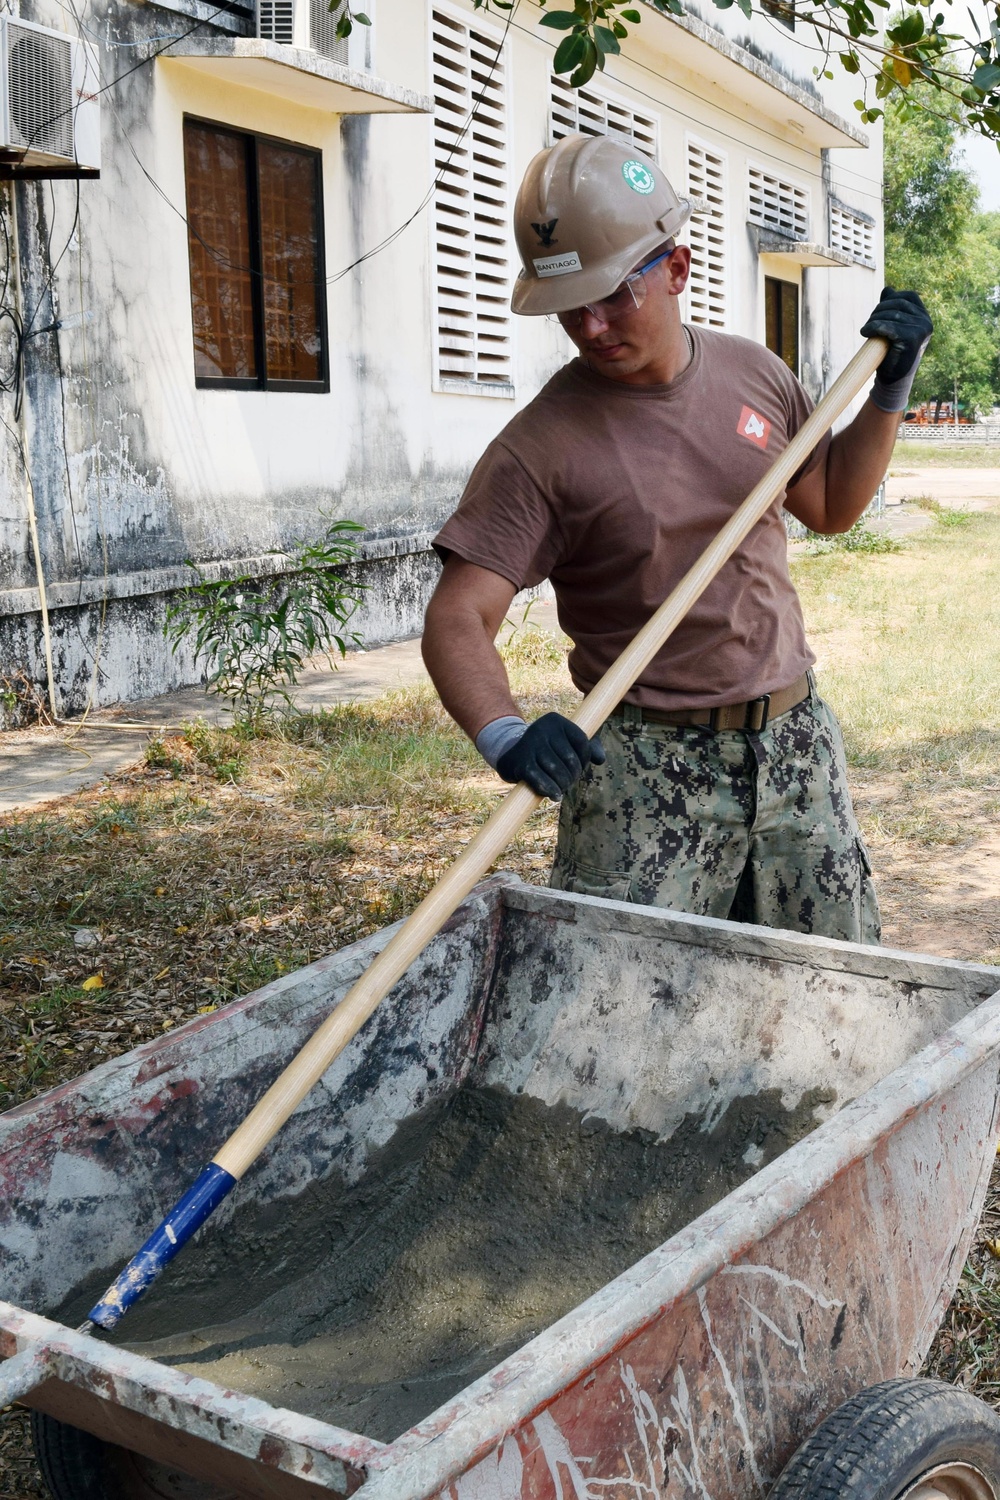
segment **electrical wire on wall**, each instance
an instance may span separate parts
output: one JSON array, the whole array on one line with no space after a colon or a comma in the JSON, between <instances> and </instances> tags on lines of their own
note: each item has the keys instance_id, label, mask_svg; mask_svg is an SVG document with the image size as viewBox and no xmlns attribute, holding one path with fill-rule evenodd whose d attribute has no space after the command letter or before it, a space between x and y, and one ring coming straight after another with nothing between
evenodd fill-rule
<instances>
[{"instance_id":1,"label":"electrical wire on wall","mask_svg":"<svg viewBox=\"0 0 1000 1500\"><path fill-rule=\"evenodd\" d=\"M83 287L83 252L80 201L80 179L76 179L72 224L58 255L53 254L56 198L53 191L45 249L46 275L30 312L26 314L18 243L15 183L11 183L8 215L0 212L0 237L3 243L4 261L0 291L0 333L8 327L12 352L0 369L0 393L12 396L14 426L0 413L0 422L9 436L24 476L28 529L38 592L49 714L52 723L72 729L66 742L80 732L93 707L100 669L100 657L107 606L109 574L106 533L99 516L98 529L102 544L103 578L96 645L92 650L79 623L85 579L85 564L74 502L66 417L66 374L58 334L64 322L57 318L42 327L35 326L54 287L56 274L75 239L79 249L80 324L86 326ZM52 631L45 571L41 551L37 509L24 408L25 356L31 339L55 333L66 493L78 563L78 592L74 623L85 653L91 658L92 669L83 718L70 721L62 717L53 659ZM94 392L84 331L85 380L90 399L83 403L90 409L98 488L102 488L100 474L100 445L96 441ZM108 729L140 728L145 732L171 727L120 723L90 726Z\"/></svg>"}]
</instances>

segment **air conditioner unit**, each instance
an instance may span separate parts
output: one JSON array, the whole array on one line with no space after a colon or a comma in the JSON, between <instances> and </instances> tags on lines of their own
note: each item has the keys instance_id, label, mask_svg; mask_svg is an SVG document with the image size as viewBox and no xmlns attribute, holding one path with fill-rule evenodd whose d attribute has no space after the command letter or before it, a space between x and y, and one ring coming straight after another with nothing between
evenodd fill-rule
<instances>
[{"instance_id":1,"label":"air conditioner unit","mask_svg":"<svg viewBox=\"0 0 1000 1500\"><path fill-rule=\"evenodd\" d=\"M96 46L75 37L10 16L0 16L0 164L8 175L22 171L36 177L50 171L55 175L97 175L100 167L100 84Z\"/></svg>"},{"instance_id":2,"label":"air conditioner unit","mask_svg":"<svg viewBox=\"0 0 1000 1500\"><path fill-rule=\"evenodd\" d=\"M328 0L257 0L257 34L259 38L316 52L331 60L361 71L371 67L370 54L371 27L355 24L349 38L337 38L336 33L336 15L329 10ZM366 13L371 14L371 7L366 5Z\"/></svg>"}]
</instances>

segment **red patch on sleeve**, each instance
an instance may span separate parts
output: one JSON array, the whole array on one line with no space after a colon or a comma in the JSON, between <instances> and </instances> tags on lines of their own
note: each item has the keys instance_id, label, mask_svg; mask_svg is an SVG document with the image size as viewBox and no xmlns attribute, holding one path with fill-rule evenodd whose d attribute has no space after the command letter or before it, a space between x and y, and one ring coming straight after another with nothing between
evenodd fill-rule
<instances>
[{"instance_id":1,"label":"red patch on sleeve","mask_svg":"<svg viewBox=\"0 0 1000 1500\"><path fill-rule=\"evenodd\" d=\"M741 410L740 416L737 424L737 433L763 450L767 448L771 425L770 421L756 412L748 406L744 405Z\"/></svg>"}]
</instances>

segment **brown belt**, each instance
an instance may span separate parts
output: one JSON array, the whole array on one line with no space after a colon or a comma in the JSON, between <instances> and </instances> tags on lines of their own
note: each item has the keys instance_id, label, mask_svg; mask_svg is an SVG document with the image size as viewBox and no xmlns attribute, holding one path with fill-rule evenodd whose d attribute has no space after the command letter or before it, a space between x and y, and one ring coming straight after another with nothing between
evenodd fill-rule
<instances>
[{"instance_id":1,"label":"brown belt","mask_svg":"<svg viewBox=\"0 0 1000 1500\"><path fill-rule=\"evenodd\" d=\"M748 701L711 708L664 711L622 703L617 706L615 713L620 716L628 710L627 716L637 722L682 726L695 725L705 726L714 731L727 730L747 730L761 733L770 720L784 714L809 697L810 689L809 678L805 674L788 688Z\"/></svg>"}]
</instances>

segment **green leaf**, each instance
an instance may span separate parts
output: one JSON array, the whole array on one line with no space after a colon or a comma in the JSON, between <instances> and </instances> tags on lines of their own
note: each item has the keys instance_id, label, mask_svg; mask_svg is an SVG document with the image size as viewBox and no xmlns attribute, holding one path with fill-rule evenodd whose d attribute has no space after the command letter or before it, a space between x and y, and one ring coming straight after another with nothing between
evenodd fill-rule
<instances>
[{"instance_id":1,"label":"green leaf","mask_svg":"<svg viewBox=\"0 0 1000 1500\"><path fill-rule=\"evenodd\" d=\"M620 54L620 47L618 39L609 28L601 26L595 26L593 36L594 44L603 55L615 55Z\"/></svg>"},{"instance_id":2,"label":"green leaf","mask_svg":"<svg viewBox=\"0 0 1000 1500\"><path fill-rule=\"evenodd\" d=\"M558 74L569 72L581 63L587 52L589 39L581 32L575 32L564 38L556 50L553 62L553 70Z\"/></svg>"},{"instance_id":3,"label":"green leaf","mask_svg":"<svg viewBox=\"0 0 1000 1500\"><path fill-rule=\"evenodd\" d=\"M919 11L914 11L907 15L894 27L887 29L887 38L891 42L904 47L914 44L923 36L924 30L923 19Z\"/></svg>"},{"instance_id":4,"label":"green leaf","mask_svg":"<svg viewBox=\"0 0 1000 1500\"><path fill-rule=\"evenodd\" d=\"M1000 85L1000 66L991 63L982 65L973 72L972 82L974 87L984 93L990 93Z\"/></svg>"},{"instance_id":5,"label":"green leaf","mask_svg":"<svg viewBox=\"0 0 1000 1500\"><path fill-rule=\"evenodd\" d=\"M362 13L355 13L354 20L358 23L368 26L372 25L371 19Z\"/></svg>"},{"instance_id":6,"label":"green leaf","mask_svg":"<svg viewBox=\"0 0 1000 1500\"><path fill-rule=\"evenodd\" d=\"M577 24L577 18L574 12L560 11L552 11L543 15L539 23L543 26L547 26L557 30L568 30Z\"/></svg>"},{"instance_id":7,"label":"green leaf","mask_svg":"<svg viewBox=\"0 0 1000 1500\"><path fill-rule=\"evenodd\" d=\"M751 0L737 0L738 6L747 19L750 19L752 15L752 9Z\"/></svg>"},{"instance_id":8,"label":"green leaf","mask_svg":"<svg viewBox=\"0 0 1000 1500\"><path fill-rule=\"evenodd\" d=\"M628 34L628 29L617 20L613 20L612 28L616 37L623 39L627 38Z\"/></svg>"},{"instance_id":9,"label":"green leaf","mask_svg":"<svg viewBox=\"0 0 1000 1500\"><path fill-rule=\"evenodd\" d=\"M620 13L622 18L634 24L639 24L641 21L641 13L634 9L626 9Z\"/></svg>"},{"instance_id":10,"label":"green leaf","mask_svg":"<svg viewBox=\"0 0 1000 1500\"><path fill-rule=\"evenodd\" d=\"M840 60L845 71L849 74L857 74L860 70L860 64L856 54L848 52L839 54Z\"/></svg>"},{"instance_id":11,"label":"green leaf","mask_svg":"<svg viewBox=\"0 0 1000 1500\"><path fill-rule=\"evenodd\" d=\"M584 38L585 48L585 57L570 79L571 87L578 88L586 84L592 77L597 66L602 59L594 42L588 38Z\"/></svg>"}]
</instances>

